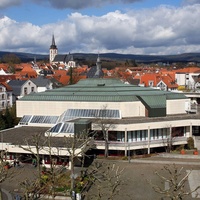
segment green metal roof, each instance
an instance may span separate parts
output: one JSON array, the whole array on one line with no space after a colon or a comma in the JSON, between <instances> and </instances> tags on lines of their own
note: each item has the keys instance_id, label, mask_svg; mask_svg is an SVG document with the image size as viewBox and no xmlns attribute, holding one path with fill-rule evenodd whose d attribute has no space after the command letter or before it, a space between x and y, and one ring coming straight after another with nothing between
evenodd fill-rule
<instances>
[{"instance_id":1,"label":"green metal roof","mask_svg":"<svg viewBox=\"0 0 200 200\"><path fill-rule=\"evenodd\" d=\"M146 105L151 108L166 108L166 95L153 95L155 96L148 95L144 95L139 97L141 98L143 102L145 102Z\"/></svg>"},{"instance_id":2,"label":"green metal roof","mask_svg":"<svg viewBox=\"0 0 200 200\"><path fill-rule=\"evenodd\" d=\"M153 99L155 100L149 100L156 96L162 96L164 95L166 99L183 99L188 98L184 94L180 94L152 89L153 88L135 86L133 85L124 84L118 79L85 79L80 81L76 84L67 86L60 88L38 93L32 93L23 97L18 101L74 101L97 102L126 102L139 101L138 96L149 96L148 102L152 101L156 101L162 97ZM160 104L158 101L156 105ZM145 98L147 97L142 97Z\"/></svg>"}]
</instances>

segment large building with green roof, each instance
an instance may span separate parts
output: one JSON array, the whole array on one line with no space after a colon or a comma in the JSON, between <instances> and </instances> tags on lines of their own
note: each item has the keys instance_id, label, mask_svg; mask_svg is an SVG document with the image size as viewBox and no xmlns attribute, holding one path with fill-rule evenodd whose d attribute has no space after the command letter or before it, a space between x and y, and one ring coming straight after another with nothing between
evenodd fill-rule
<instances>
[{"instance_id":1,"label":"large building with green roof","mask_svg":"<svg viewBox=\"0 0 200 200\"><path fill-rule=\"evenodd\" d=\"M78 129L90 126L90 130L99 132L95 138L96 150L99 154L104 151L105 147L104 137L100 126L98 126L98 119L102 118L108 129L109 153L115 155L122 154L127 155L127 152L134 153L145 149L149 153L168 146L169 139L173 137L173 145L187 144L187 137L192 137L193 133L198 133L200 121L198 114L189 114L190 108L190 99L183 94L157 90L150 88L136 86L122 83L119 79L89 78L85 80L80 80L77 84L64 87L39 93L35 93L25 96L17 101L17 116L21 118L19 126L41 126L49 127L48 132L57 137L61 137L74 134Z\"/></svg>"},{"instance_id":2,"label":"large building with green roof","mask_svg":"<svg viewBox=\"0 0 200 200\"><path fill-rule=\"evenodd\" d=\"M22 117L25 115L44 115L44 113L51 116L60 115L68 109L101 109L106 106L109 109L119 110L120 112L121 118L140 117L161 117L176 114L184 114L187 112L185 106L188 105L190 100L181 93L174 93L152 89L152 88L134 86L122 83L119 79L86 79L85 80L81 80L76 84L63 87L58 89L50 90L45 92L35 93L25 96L17 102L17 113L18 117Z\"/></svg>"}]
</instances>

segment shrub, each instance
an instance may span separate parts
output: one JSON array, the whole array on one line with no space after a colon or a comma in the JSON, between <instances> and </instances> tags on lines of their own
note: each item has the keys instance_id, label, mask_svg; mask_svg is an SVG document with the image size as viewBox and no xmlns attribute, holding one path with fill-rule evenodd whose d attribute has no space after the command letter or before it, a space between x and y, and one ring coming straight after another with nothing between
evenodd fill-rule
<instances>
[{"instance_id":1,"label":"shrub","mask_svg":"<svg viewBox=\"0 0 200 200\"><path fill-rule=\"evenodd\" d=\"M194 139L191 137L190 136L187 140L187 149L192 150L190 149L194 149Z\"/></svg>"},{"instance_id":2,"label":"shrub","mask_svg":"<svg viewBox=\"0 0 200 200\"><path fill-rule=\"evenodd\" d=\"M122 157L122 160L128 160L128 158L129 157L126 156Z\"/></svg>"}]
</instances>

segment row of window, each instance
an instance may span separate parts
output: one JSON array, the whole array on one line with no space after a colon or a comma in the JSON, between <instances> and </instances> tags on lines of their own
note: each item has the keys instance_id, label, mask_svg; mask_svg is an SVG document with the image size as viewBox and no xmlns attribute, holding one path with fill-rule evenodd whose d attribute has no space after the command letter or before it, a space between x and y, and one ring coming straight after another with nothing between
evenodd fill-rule
<instances>
[{"instance_id":1,"label":"row of window","mask_svg":"<svg viewBox=\"0 0 200 200\"><path fill-rule=\"evenodd\" d=\"M11 98L10 97L10 93L6 93L8 94L1 94L0 96L0 100L3 100Z\"/></svg>"},{"instance_id":2,"label":"row of window","mask_svg":"<svg viewBox=\"0 0 200 200\"><path fill-rule=\"evenodd\" d=\"M147 141L148 139L148 130L140 130L136 131L129 131L127 132L128 142L143 141ZM164 139L169 138L169 128L163 128L161 129L151 129L150 132L150 140ZM172 134L171 132L172 138L176 137L180 137L185 136L185 127L176 127L172 128ZM117 141L121 141L124 142L124 138L125 138L124 132L117 132Z\"/></svg>"},{"instance_id":3,"label":"row of window","mask_svg":"<svg viewBox=\"0 0 200 200\"><path fill-rule=\"evenodd\" d=\"M28 93L28 88L26 87L24 87L24 94L27 95ZM35 87L31 87L31 92L34 92L35 91Z\"/></svg>"},{"instance_id":4,"label":"row of window","mask_svg":"<svg viewBox=\"0 0 200 200\"><path fill-rule=\"evenodd\" d=\"M4 102L6 101L2 101L0 105L1 105L1 109L3 109L7 107L7 106L11 106L10 103L10 101Z\"/></svg>"}]
</instances>

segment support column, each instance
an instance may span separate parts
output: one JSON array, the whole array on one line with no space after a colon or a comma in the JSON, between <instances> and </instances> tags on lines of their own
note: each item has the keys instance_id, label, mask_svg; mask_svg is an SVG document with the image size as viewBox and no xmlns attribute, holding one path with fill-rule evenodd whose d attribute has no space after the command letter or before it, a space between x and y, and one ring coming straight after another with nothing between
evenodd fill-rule
<instances>
[{"instance_id":1,"label":"support column","mask_svg":"<svg viewBox=\"0 0 200 200\"><path fill-rule=\"evenodd\" d=\"M192 123L190 123L190 128L189 137L192 137Z\"/></svg>"},{"instance_id":2,"label":"support column","mask_svg":"<svg viewBox=\"0 0 200 200\"><path fill-rule=\"evenodd\" d=\"M150 154L150 126L148 126L148 154Z\"/></svg>"},{"instance_id":3,"label":"support column","mask_svg":"<svg viewBox=\"0 0 200 200\"><path fill-rule=\"evenodd\" d=\"M125 137L124 141L125 147L125 157L127 157L127 144L128 146L127 141L127 128L125 128Z\"/></svg>"},{"instance_id":4,"label":"support column","mask_svg":"<svg viewBox=\"0 0 200 200\"><path fill-rule=\"evenodd\" d=\"M168 148L168 153L170 153L172 149L173 144L172 131L172 126L170 123L169 132L169 138L168 145L167 143L169 150Z\"/></svg>"}]
</instances>

